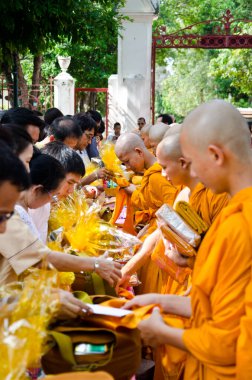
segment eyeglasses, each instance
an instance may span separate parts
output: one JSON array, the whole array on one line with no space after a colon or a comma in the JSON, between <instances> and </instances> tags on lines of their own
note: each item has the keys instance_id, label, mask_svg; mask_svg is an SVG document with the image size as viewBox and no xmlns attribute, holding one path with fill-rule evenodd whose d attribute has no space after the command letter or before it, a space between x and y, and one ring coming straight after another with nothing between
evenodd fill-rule
<instances>
[{"instance_id":1,"label":"eyeglasses","mask_svg":"<svg viewBox=\"0 0 252 380\"><path fill-rule=\"evenodd\" d=\"M95 137L91 134L89 134L85 132L86 137L91 140L93 139L91 138Z\"/></svg>"},{"instance_id":2,"label":"eyeglasses","mask_svg":"<svg viewBox=\"0 0 252 380\"><path fill-rule=\"evenodd\" d=\"M141 125L145 125L145 123L143 122L139 122L136 124Z\"/></svg>"},{"instance_id":3,"label":"eyeglasses","mask_svg":"<svg viewBox=\"0 0 252 380\"><path fill-rule=\"evenodd\" d=\"M13 210L12 212L0 214L0 223L3 223L7 221L13 216L14 212Z\"/></svg>"}]
</instances>

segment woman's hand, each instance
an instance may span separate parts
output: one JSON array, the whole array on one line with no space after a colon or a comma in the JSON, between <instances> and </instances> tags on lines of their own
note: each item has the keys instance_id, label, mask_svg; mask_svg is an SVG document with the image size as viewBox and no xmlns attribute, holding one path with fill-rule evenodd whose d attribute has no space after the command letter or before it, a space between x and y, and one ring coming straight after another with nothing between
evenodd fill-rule
<instances>
[{"instance_id":1,"label":"woman's hand","mask_svg":"<svg viewBox=\"0 0 252 380\"><path fill-rule=\"evenodd\" d=\"M84 303L78 299L73 296L70 292L59 289L54 289L54 293L55 293L59 300L59 309L57 313L57 317L60 319L65 319L81 317L92 314L92 310Z\"/></svg>"},{"instance_id":2,"label":"woman's hand","mask_svg":"<svg viewBox=\"0 0 252 380\"><path fill-rule=\"evenodd\" d=\"M112 286L115 287L122 276L121 269L122 265L118 263L108 259L103 256L95 261L99 264L97 268L95 268L95 272L99 275L105 280Z\"/></svg>"}]
</instances>

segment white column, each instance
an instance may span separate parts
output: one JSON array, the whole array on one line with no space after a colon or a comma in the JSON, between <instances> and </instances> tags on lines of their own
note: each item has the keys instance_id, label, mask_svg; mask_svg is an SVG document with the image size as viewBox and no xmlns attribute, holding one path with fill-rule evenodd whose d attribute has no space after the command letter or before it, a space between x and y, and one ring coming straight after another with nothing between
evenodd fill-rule
<instances>
[{"instance_id":1,"label":"white column","mask_svg":"<svg viewBox=\"0 0 252 380\"><path fill-rule=\"evenodd\" d=\"M56 107L65 115L73 115L74 113L75 86L75 80L70 74L66 72L71 60L71 57L58 57L59 64L62 70L63 71L54 78L54 107Z\"/></svg>"},{"instance_id":2,"label":"white column","mask_svg":"<svg viewBox=\"0 0 252 380\"><path fill-rule=\"evenodd\" d=\"M149 0L127 0L125 7L122 9L122 13L130 18L132 21L124 21L122 26L121 35L118 40L118 74L114 75L109 78L109 117L110 127L116 120L122 123L124 131L129 131L137 128L137 119L143 116L148 124L151 120L151 59L152 37L152 23L155 16L155 12L154 3L159 3Z\"/></svg>"}]
</instances>

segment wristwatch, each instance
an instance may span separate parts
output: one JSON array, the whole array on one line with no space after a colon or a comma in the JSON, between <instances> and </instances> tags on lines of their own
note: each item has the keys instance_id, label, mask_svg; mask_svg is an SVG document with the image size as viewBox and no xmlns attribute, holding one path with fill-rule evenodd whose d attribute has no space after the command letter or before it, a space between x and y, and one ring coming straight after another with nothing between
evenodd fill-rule
<instances>
[{"instance_id":1,"label":"wristwatch","mask_svg":"<svg viewBox=\"0 0 252 380\"><path fill-rule=\"evenodd\" d=\"M97 272L97 271L100 267L99 260L97 259L96 261L95 259L93 272Z\"/></svg>"}]
</instances>

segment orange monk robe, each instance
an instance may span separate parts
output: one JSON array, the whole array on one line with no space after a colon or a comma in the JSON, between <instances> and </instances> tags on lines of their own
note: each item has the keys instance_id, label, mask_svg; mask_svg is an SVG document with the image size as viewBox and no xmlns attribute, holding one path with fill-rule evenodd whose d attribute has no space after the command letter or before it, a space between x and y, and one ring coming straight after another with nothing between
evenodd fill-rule
<instances>
[{"instance_id":1,"label":"orange monk robe","mask_svg":"<svg viewBox=\"0 0 252 380\"><path fill-rule=\"evenodd\" d=\"M235 379L236 352L237 340L239 336L241 319L244 315L245 309L245 290L251 278L252 240L252 187L241 190L231 200L228 206L224 208L209 230L202 243L198 252L193 272L191 297L192 309L192 327L184 332L183 337L184 344L189 352L187 359L184 380L214 380Z\"/></svg>"},{"instance_id":2,"label":"orange monk robe","mask_svg":"<svg viewBox=\"0 0 252 380\"><path fill-rule=\"evenodd\" d=\"M113 212L113 214L110 220L111 225L115 225L124 207L126 207L127 212L126 217L124 222L121 226L124 232L130 233L131 234L136 235L136 232L134 228L134 224L133 222L134 218L133 209L131 205L131 195L127 194L124 190L124 188L130 186L130 182L124 178L116 178L116 181L118 186L116 190L116 197L115 208Z\"/></svg>"},{"instance_id":3,"label":"orange monk robe","mask_svg":"<svg viewBox=\"0 0 252 380\"><path fill-rule=\"evenodd\" d=\"M182 187L176 187L171 184L161 173L162 167L156 162L148 169L144 173L140 187L134 191L131 197L131 203L134 209L135 213L135 224L141 223L146 224L150 222L155 216L155 212L165 203L171 205L173 205L175 199Z\"/></svg>"},{"instance_id":4,"label":"orange monk robe","mask_svg":"<svg viewBox=\"0 0 252 380\"><path fill-rule=\"evenodd\" d=\"M236 374L236 380L245 380L252 379L252 273L250 282L246 290L245 299L245 315L241 318L240 329L240 333L237 344L237 350L236 357L237 361ZM252 247L249 249L252 250Z\"/></svg>"},{"instance_id":5,"label":"orange monk robe","mask_svg":"<svg viewBox=\"0 0 252 380\"><path fill-rule=\"evenodd\" d=\"M213 193L210 189L205 187L202 183L198 183L194 189L191 193L189 197L189 203L192 207L199 215L204 221L211 225L216 218L220 212L228 203L230 198L226 193L221 194L217 194Z\"/></svg>"},{"instance_id":6,"label":"orange monk robe","mask_svg":"<svg viewBox=\"0 0 252 380\"><path fill-rule=\"evenodd\" d=\"M140 224L149 224L149 228L141 240L143 240L156 229L156 223L155 212L165 203L171 205L173 204L176 197L180 191L182 187L175 187L161 174L162 168L158 163L154 163L150 168L146 170L142 179L141 185L138 189L134 191L131 197L131 204L135 212L135 225ZM143 294L153 292L159 292L161 287L161 279L160 270L154 262L149 258L139 272L139 278L142 284L135 290L139 294Z\"/></svg>"},{"instance_id":7,"label":"orange monk robe","mask_svg":"<svg viewBox=\"0 0 252 380\"><path fill-rule=\"evenodd\" d=\"M192 207L201 217L204 221L205 220L210 226L221 211L229 203L229 197L226 193L222 194L214 194L210 189L205 187L202 183L198 183L189 196L189 203ZM173 262L168 263L169 259L166 257L166 262L169 267L169 272L162 270L162 280L161 293L164 294L177 294L175 295L183 294L191 283L191 276L192 272L190 268L185 268L179 267ZM184 356L181 352L181 363L177 355L174 356L174 351L168 346L164 346L156 350L155 363L156 361L155 373L154 380L171 379L176 379L176 371L178 375L181 368L181 365L184 360ZM159 255L159 260L164 258L164 245L162 240L160 240L152 256L154 260ZM181 319L174 318L173 320L174 326L181 327ZM162 362L166 368L162 369Z\"/></svg>"},{"instance_id":8,"label":"orange monk robe","mask_svg":"<svg viewBox=\"0 0 252 380\"><path fill-rule=\"evenodd\" d=\"M214 221L223 208L227 205L229 201L229 197L226 193L220 194L214 194L210 189L205 187L202 183L198 183L191 193L189 197L189 204L198 214L204 221L211 225ZM162 283L161 294L181 294L187 288L189 279L192 271L188 268L182 268L175 265L177 264L173 264L173 266L177 267L177 273L176 277L175 277L164 271L162 271ZM161 256L164 255L164 246L162 241L160 241L157 247ZM155 257L156 252L152 254Z\"/></svg>"}]
</instances>

